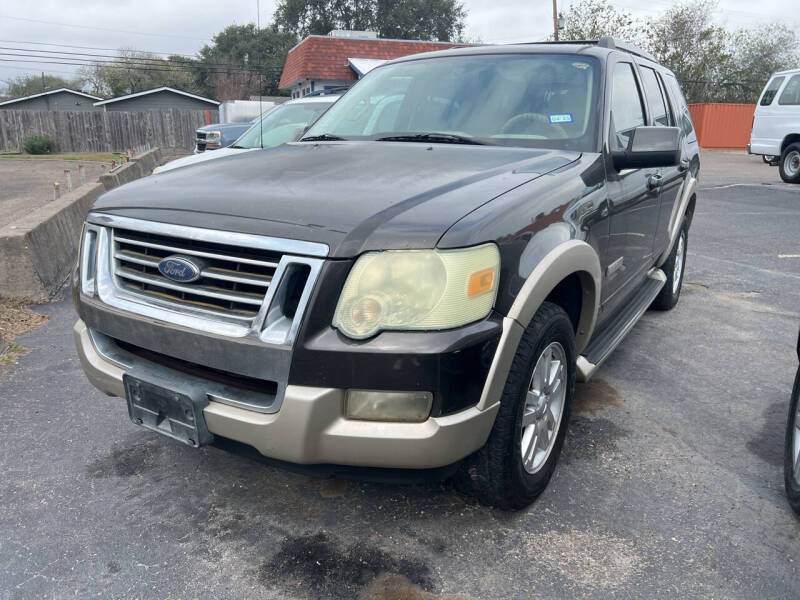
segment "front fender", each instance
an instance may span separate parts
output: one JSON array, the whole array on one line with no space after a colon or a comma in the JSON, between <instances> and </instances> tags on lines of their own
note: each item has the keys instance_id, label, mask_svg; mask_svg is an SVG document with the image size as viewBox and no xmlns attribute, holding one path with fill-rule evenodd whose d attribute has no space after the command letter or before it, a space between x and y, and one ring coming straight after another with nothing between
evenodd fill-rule
<instances>
[{"instance_id":1,"label":"front fender","mask_svg":"<svg viewBox=\"0 0 800 600\"><path fill-rule=\"evenodd\" d=\"M594 329L599 308L601 277L600 261L595 249L586 242L579 240L569 240L558 245L545 254L525 280L503 322L503 332L483 389L478 408L483 410L499 402L514 357L521 337L537 310L559 283L571 275L577 275L580 281L583 297L576 335L576 349L579 354L586 346Z\"/></svg>"}]
</instances>

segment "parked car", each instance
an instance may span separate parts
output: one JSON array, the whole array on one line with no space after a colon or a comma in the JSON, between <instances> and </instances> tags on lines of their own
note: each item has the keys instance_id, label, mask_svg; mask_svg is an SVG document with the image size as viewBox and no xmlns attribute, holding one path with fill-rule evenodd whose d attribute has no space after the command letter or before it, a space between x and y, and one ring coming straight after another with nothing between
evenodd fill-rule
<instances>
[{"instance_id":1,"label":"parked car","mask_svg":"<svg viewBox=\"0 0 800 600\"><path fill-rule=\"evenodd\" d=\"M770 78L756 106L748 152L762 155L764 161L779 168L780 177L787 183L800 183L800 68L776 73Z\"/></svg>"},{"instance_id":2,"label":"parked car","mask_svg":"<svg viewBox=\"0 0 800 600\"><path fill-rule=\"evenodd\" d=\"M785 440L784 465L784 471L785 489L789 503L796 515L800 516L800 418L798 400L800 396L800 368L798 368L794 383L790 404ZM799 334L796 351L797 355L800 360L800 336Z\"/></svg>"},{"instance_id":3,"label":"parked car","mask_svg":"<svg viewBox=\"0 0 800 600\"><path fill-rule=\"evenodd\" d=\"M194 153L197 154L226 147L232 143L253 125L252 124L258 122L258 117L249 121L233 123L218 123L207 125L196 130L195 148Z\"/></svg>"},{"instance_id":4,"label":"parked car","mask_svg":"<svg viewBox=\"0 0 800 600\"><path fill-rule=\"evenodd\" d=\"M342 472L455 475L460 487L488 503L506 508L524 507L546 488L564 442L576 380L588 380L649 307L668 311L679 302L689 233L696 202L699 155L687 107L674 75L645 53L603 37L599 42L471 47L410 56L376 67L325 113L300 141L211 163L205 169L180 169L113 189L98 199L88 215L73 286L78 319L74 332L83 368L95 387L125 399L133 422L191 445L244 443L270 458Z\"/></svg>"},{"instance_id":5,"label":"parked car","mask_svg":"<svg viewBox=\"0 0 800 600\"><path fill-rule=\"evenodd\" d=\"M154 169L153 174L162 173L177 168L254 150L275 146L292 141L301 135L307 126L315 120L338 99L339 95L328 95L303 98L289 101L274 108L253 124L237 139L229 146L218 150L212 153L206 152L176 159Z\"/></svg>"}]
</instances>

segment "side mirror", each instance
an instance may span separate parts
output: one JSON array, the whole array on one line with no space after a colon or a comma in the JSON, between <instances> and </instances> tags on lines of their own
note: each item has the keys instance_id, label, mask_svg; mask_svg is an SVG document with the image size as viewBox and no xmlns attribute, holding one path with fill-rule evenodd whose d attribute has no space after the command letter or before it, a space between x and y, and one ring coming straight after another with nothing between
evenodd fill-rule
<instances>
[{"instance_id":1,"label":"side mirror","mask_svg":"<svg viewBox=\"0 0 800 600\"><path fill-rule=\"evenodd\" d=\"M680 163L680 129L676 127L642 126L634 129L629 141L628 148L624 150L615 150L611 151L613 164L616 170L676 166Z\"/></svg>"}]
</instances>

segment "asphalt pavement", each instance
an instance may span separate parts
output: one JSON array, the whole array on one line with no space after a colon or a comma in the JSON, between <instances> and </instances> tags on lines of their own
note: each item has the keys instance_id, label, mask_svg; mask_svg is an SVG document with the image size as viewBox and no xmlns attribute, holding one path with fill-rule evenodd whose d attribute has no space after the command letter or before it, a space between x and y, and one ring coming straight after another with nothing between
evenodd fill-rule
<instances>
[{"instance_id":1,"label":"asphalt pavement","mask_svg":"<svg viewBox=\"0 0 800 600\"><path fill-rule=\"evenodd\" d=\"M124 402L97 392L82 375L70 333L75 317L69 301L39 306L51 321L17 341L31 351L0 376L0 598L397 598L800 598L800 526L785 501L782 480L783 439L791 387L798 361L795 352L800 313L800 187L779 183L777 170L741 154L705 153L682 300L673 312L648 312L587 386L581 386L563 455L549 488L527 511L504 512L483 507L445 483L404 486L315 479L271 467L214 448L192 449L134 426L128 419Z\"/></svg>"}]
</instances>

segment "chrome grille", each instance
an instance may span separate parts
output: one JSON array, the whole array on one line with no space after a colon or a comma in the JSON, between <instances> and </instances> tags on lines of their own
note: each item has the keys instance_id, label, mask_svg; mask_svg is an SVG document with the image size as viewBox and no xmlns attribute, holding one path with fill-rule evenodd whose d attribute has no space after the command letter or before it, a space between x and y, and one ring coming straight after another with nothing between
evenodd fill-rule
<instances>
[{"instance_id":1,"label":"chrome grille","mask_svg":"<svg viewBox=\"0 0 800 600\"><path fill-rule=\"evenodd\" d=\"M280 253L138 231L113 228L113 274L119 287L127 292L181 307L195 309L225 317L245 321L252 320L257 316L281 259ZM202 260L200 278L190 283L177 282L167 278L158 270L160 260L174 255L194 257Z\"/></svg>"}]
</instances>

